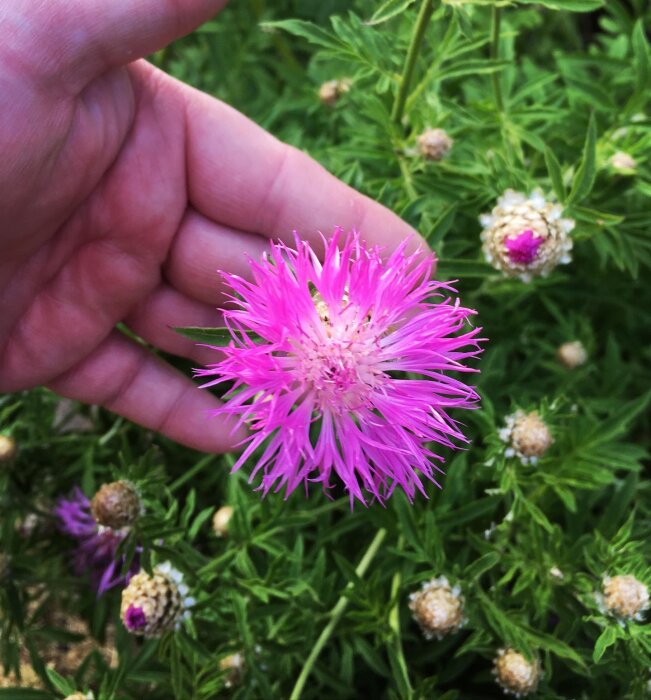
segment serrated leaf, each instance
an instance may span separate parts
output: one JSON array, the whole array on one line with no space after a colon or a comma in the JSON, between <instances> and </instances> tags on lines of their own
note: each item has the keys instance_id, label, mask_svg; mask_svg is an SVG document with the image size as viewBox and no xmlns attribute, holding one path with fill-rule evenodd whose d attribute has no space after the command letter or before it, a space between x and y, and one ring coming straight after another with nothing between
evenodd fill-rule
<instances>
[{"instance_id":1,"label":"serrated leaf","mask_svg":"<svg viewBox=\"0 0 651 700\"><path fill-rule=\"evenodd\" d=\"M593 187L596 175L596 124L594 114L591 114L586 134L581 163L577 171L572 187L568 201L572 203L583 200L589 194Z\"/></svg>"}]
</instances>

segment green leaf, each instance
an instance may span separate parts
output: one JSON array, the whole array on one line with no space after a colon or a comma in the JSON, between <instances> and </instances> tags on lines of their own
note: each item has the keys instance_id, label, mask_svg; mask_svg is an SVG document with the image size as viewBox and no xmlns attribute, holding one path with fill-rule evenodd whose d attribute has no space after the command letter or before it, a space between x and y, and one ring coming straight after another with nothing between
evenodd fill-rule
<instances>
[{"instance_id":1,"label":"green leaf","mask_svg":"<svg viewBox=\"0 0 651 700\"><path fill-rule=\"evenodd\" d=\"M464 573L464 580L472 583L484 573L495 566L501 559L500 555L496 552L489 552L472 562L466 569Z\"/></svg>"},{"instance_id":2,"label":"green leaf","mask_svg":"<svg viewBox=\"0 0 651 700\"><path fill-rule=\"evenodd\" d=\"M634 58L635 72L635 86L634 91L626 107L626 112L629 114L636 111L642 107L648 97L649 73L649 61L647 41L642 20L638 19L633 30L631 40Z\"/></svg>"},{"instance_id":3,"label":"green leaf","mask_svg":"<svg viewBox=\"0 0 651 700\"><path fill-rule=\"evenodd\" d=\"M259 25L264 29L271 30L280 29L296 36L299 36L307 40L311 43L324 48L334 50L341 50L343 46L342 42L333 34L308 21L293 19L289 19L279 21L263 22Z\"/></svg>"},{"instance_id":4,"label":"green leaf","mask_svg":"<svg viewBox=\"0 0 651 700\"><path fill-rule=\"evenodd\" d=\"M548 147L546 147L544 153L545 162L553 190L559 202L563 203L565 200L566 194L561 167L553 151Z\"/></svg>"},{"instance_id":5,"label":"green leaf","mask_svg":"<svg viewBox=\"0 0 651 700\"><path fill-rule=\"evenodd\" d=\"M531 4L542 5L550 9L563 11L580 12L590 12L599 9L605 5L605 0L517 0L521 4Z\"/></svg>"},{"instance_id":6,"label":"green leaf","mask_svg":"<svg viewBox=\"0 0 651 700\"><path fill-rule=\"evenodd\" d=\"M177 327L173 329L178 333L192 340L209 345L221 347L226 346L234 339L230 330L226 327ZM237 332L245 333L250 340L260 340L259 336L253 332L246 330L242 331L238 330Z\"/></svg>"},{"instance_id":7,"label":"green leaf","mask_svg":"<svg viewBox=\"0 0 651 700\"><path fill-rule=\"evenodd\" d=\"M591 114L586 135L581 163L578 169L573 183L568 202L572 203L583 200L591 191L596 177L596 125L594 114Z\"/></svg>"},{"instance_id":8,"label":"green leaf","mask_svg":"<svg viewBox=\"0 0 651 700\"><path fill-rule=\"evenodd\" d=\"M615 627L609 624L602 632L596 641L593 653L593 662L598 663L607 648L615 643L617 639L617 633Z\"/></svg>"},{"instance_id":9,"label":"green leaf","mask_svg":"<svg viewBox=\"0 0 651 700\"><path fill-rule=\"evenodd\" d=\"M76 686L59 674L52 668L47 668L46 671L49 679L52 684L58 691L67 696L76 692Z\"/></svg>"},{"instance_id":10,"label":"green leaf","mask_svg":"<svg viewBox=\"0 0 651 700\"><path fill-rule=\"evenodd\" d=\"M414 4L415 0L386 0L373 14L370 20L366 24L370 26L378 25L385 22L402 13L410 6Z\"/></svg>"}]
</instances>

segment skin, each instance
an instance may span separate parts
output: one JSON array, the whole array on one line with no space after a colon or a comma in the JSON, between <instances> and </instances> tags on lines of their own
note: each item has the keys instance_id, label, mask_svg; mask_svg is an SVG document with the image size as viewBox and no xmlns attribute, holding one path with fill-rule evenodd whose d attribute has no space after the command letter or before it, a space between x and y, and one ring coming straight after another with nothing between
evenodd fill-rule
<instances>
[{"instance_id":1,"label":"skin","mask_svg":"<svg viewBox=\"0 0 651 700\"><path fill-rule=\"evenodd\" d=\"M224 103L179 82L140 59L208 20L225 4L224 0L16 0L0 4L0 283L0 392L12 392L44 384L62 396L103 406L179 442L204 451L226 452L242 438L222 417L209 422L206 413L219 405L217 400L155 355L152 347L206 364L216 356L171 331L174 326L220 325L219 305L225 301L217 269L247 275L246 255L260 256L273 237L291 241L294 228L318 246L317 231L330 232L335 225L360 229L368 242L391 248L415 232L391 212L341 183L305 154L281 142ZM129 328L144 344L115 328L118 322Z\"/></svg>"}]
</instances>

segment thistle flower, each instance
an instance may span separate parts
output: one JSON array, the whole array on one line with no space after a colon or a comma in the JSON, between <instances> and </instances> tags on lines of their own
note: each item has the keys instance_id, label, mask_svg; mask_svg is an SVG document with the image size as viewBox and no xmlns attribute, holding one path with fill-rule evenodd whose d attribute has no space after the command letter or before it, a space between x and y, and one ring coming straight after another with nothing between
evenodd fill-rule
<instances>
[{"instance_id":1,"label":"thistle flower","mask_svg":"<svg viewBox=\"0 0 651 700\"><path fill-rule=\"evenodd\" d=\"M120 574L125 559L117 554L117 550L126 535L125 529L115 530L109 527L98 526L91 513L91 505L88 499L79 488L75 488L71 499L60 499L54 511L59 521L60 530L77 540L77 547L74 554L73 567L77 575L90 574L91 578L99 596L115 586L124 585L128 578L139 570L138 556L134 557L129 573L126 577Z\"/></svg>"},{"instance_id":2,"label":"thistle flower","mask_svg":"<svg viewBox=\"0 0 651 700\"><path fill-rule=\"evenodd\" d=\"M121 615L123 623L129 632L149 638L159 637L166 632L180 627L182 621L190 616L189 608L196 602L188 593L189 589L183 581L183 575L168 562L156 566L152 575L142 572L132 577L128 585L122 592Z\"/></svg>"},{"instance_id":3,"label":"thistle flower","mask_svg":"<svg viewBox=\"0 0 651 700\"><path fill-rule=\"evenodd\" d=\"M425 637L430 640L434 637L440 640L445 636L459 630L465 622L463 614L464 599L458 586L452 587L446 577L439 577L423 583L421 589L409 596L409 606L415 620L419 625Z\"/></svg>"},{"instance_id":4,"label":"thistle flower","mask_svg":"<svg viewBox=\"0 0 651 700\"><path fill-rule=\"evenodd\" d=\"M539 190L535 190L529 197L522 193L507 189L490 214L484 214L479 218L483 229L481 236L484 254L488 263L508 277L519 277L522 281L529 282L533 276L547 276L557 265L570 263L571 259L572 240L569 235L575 224L572 219L562 217L562 206L547 201Z\"/></svg>"},{"instance_id":5,"label":"thistle flower","mask_svg":"<svg viewBox=\"0 0 651 700\"><path fill-rule=\"evenodd\" d=\"M17 448L15 440L9 436L0 434L0 465L7 464L12 461L16 454Z\"/></svg>"},{"instance_id":6,"label":"thistle flower","mask_svg":"<svg viewBox=\"0 0 651 700\"><path fill-rule=\"evenodd\" d=\"M230 521L234 512L233 507L226 505L228 506L223 506L216 511L213 517L212 526L213 524L213 530L218 537L225 537L228 533Z\"/></svg>"},{"instance_id":7,"label":"thistle flower","mask_svg":"<svg viewBox=\"0 0 651 700\"><path fill-rule=\"evenodd\" d=\"M133 485L126 481L116 481L101 486L91 501L91 508L92 516L99 525L118 530L133 525L142 512L142 506L139 494Z\"/></svg>"},{"instance_id":8,"label":"thistle flower","mask_svg":"<svg viewBox=\"0 0 651 700\"><path fill-rule=\"evenodd\" d=\"M351 89L352 81L348 78L325 81L320 87L319 92L319 98L321 102L329 107L334 107L342 95L348 92Z\"/></svg>"},{"instance_id":9,"label":"thistle flower","mask_svg":"<svg viewBox=\"0 0 651 700\"><path fill-rule=\"evenodd\" d=\"M536 662L528 661L524 655L511 648L499 650L494 662L493 674L496 676L496 680L506 694L511 694L517 697L522 697L528 695L536 690L540 677L540 665Z\"/></svg>"},{"instance_id":10,"label":"thistle flower","mask_svg":"<svg viewBox=\"0 0 651 700\"><path fill-rule=\"evenodd\" d=\"M527 414L520 410L507 417L505 427L499 431L499 436L507 445L505 452L506 457L517 456L524 465L530 464L535 465L540 457L545 454L553 442L553 438L547 425L535 410Z\"/></svg>"},{"instance_id":11,"label":"thistle flower","mask_svg":"<svg viewBox=\"0 0 651 700\"><path fill-rule=\"evenodd\" d=\"M307 243L296 238L296 250L277 243L260 263L251 260L254 282L248 282L234 275L224 274L237 296L235 310L226 310L224 316L233 338L228 347L219 349L223 359L196 374L203 377L218 376L203 386L234 382L224 406L215 413L235 416L252 430L246 447L233 468L238 470L259 447L266 444L250 479L263 472L260 488L264 494L285 487L287 496L298 486L315 480L328 490L335 474L345 485L352 504L355 498L365 503L364 490L382 502L399 485L412 500L417 490L426 495L420 477L435 482L433 460L443 460L429 448L428 442L454 448L453 440L466 441L458 423L447 414L449 408L473 408L478 400L475 390L446 373L450 371L473 372L462 361L479 353L478 330L466 326L473 312L448 295L455 291L447 285L429 280L434 264L433 255L405 254L406 241L385 261L377 248L367 247L355 232L344 236L339 229L325 245L325 259L322 264ZM260 338L259 343L248 335L252 332ZM313 426L319 421L318 436Z\"/></svg>"},{"instance_id":12,"label":"thistle flower","mask_svg":"<svg viewBox=\"0 0 651 700\"><path fill-rule=\"evenodd\" d=\"M587 359L587 353L583 344L579 341L572 341L561 344L557 351L557 358L566 369L574 369L584 364Z\"/></svg>"},{"instance_id":13,"label":"thistle flower","mask_svg":"<svg viewBox=\"0 0 651 700\"><path fill-rule=\"evenodd\" d=\"M645 618L643 614L649 607L650 600L648 587L632 575L618 575L613 577L605 576L602 581L602 593L597 596L598 603L604 612L622 620L630 620L641 621Z\"/></svg>"},{"instance_id":14,"label":"thistle flower","mask_svg":"<svg viewBox=\"0 0 651 700\"><path fill-rule=\"evenodd\" d=\"M427 160L438 161L442 160L449 152L454 143L445 130L437 128L435 129L428 129L418 136L417 142L420 155Z\"/></svg>"}]
</instances>

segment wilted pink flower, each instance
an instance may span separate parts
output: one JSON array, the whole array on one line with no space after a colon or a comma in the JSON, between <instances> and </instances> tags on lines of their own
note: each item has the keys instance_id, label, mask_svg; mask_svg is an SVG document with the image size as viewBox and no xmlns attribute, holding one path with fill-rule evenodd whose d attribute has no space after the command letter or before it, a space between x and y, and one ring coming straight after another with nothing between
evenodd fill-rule
<instances>
[{"instance_id":1,"label":"wilted pink flower","mask_svg":"<svg viewBox=\"0 0 651 700\"><path fill-rule=\"evenodd\" d=\"M130 576L139 570L138 556L134 557L128 577L124 577L121 572L124 562L123 556L118 556L117 551L126 534L125 529L119 530L98 526L91 513L90 501L77 486L70 499L60 499L54 511L58 519L61 530L77 540L73 563L74 572L78 575L90 575L99 597L112 587L126 584Z\"/></svg>"},{"instance_id":2,"label":"wilted pink flower","mask_svg":"<svg viewBox=\"0 0 651 700\"><path fill-rule=\"evenodd\" d=\"M526 229L516 236L505 240L505 244L508 256L512 262L527 265L533 262L537 256L538 250L544 241L542 237L536 236L532 230Z\"/></svg>"},{"instance_id":3,"label":"wilted pink flower","mask_svg":"<svg viewBox=\"0 0 651 700\"><path fill-rule=\"evenodd\" d=\"M333 474L340 478L352 498L365 502L364 490L382 501L399 485L411 500L417 489L425 494L421 476L435 483L434 471L442 471L431 461L444 459L430 450L429 442L454 448L453 440L466 441L457 422L446 413L449 408L473 408L479 397L472 388L446 373L450 371L473 372L462 361L479 353L478 328L469 328L468 319L474 313L449 296L455 291L448 285L430 280L435 260L433 254L406 254L406 241L384 261L379 248L366 246L357 233L344 234L339 228L326 244L323 264L305 241L296 238L296 250L276 243L261 262L250 260L253 282L228 274L224 276L236 294L234 308L223 313L233 339L217 363L196 372L200 376L218 376L203 386L234 382L217 413L234 415L252 431L246 447L233 469L238 469L259 448L264 447L250 478L262 471L261 491L286 489L287 496L301 483L320 482L325 490L331 487Z\"/></svg>"}]
</instances>

